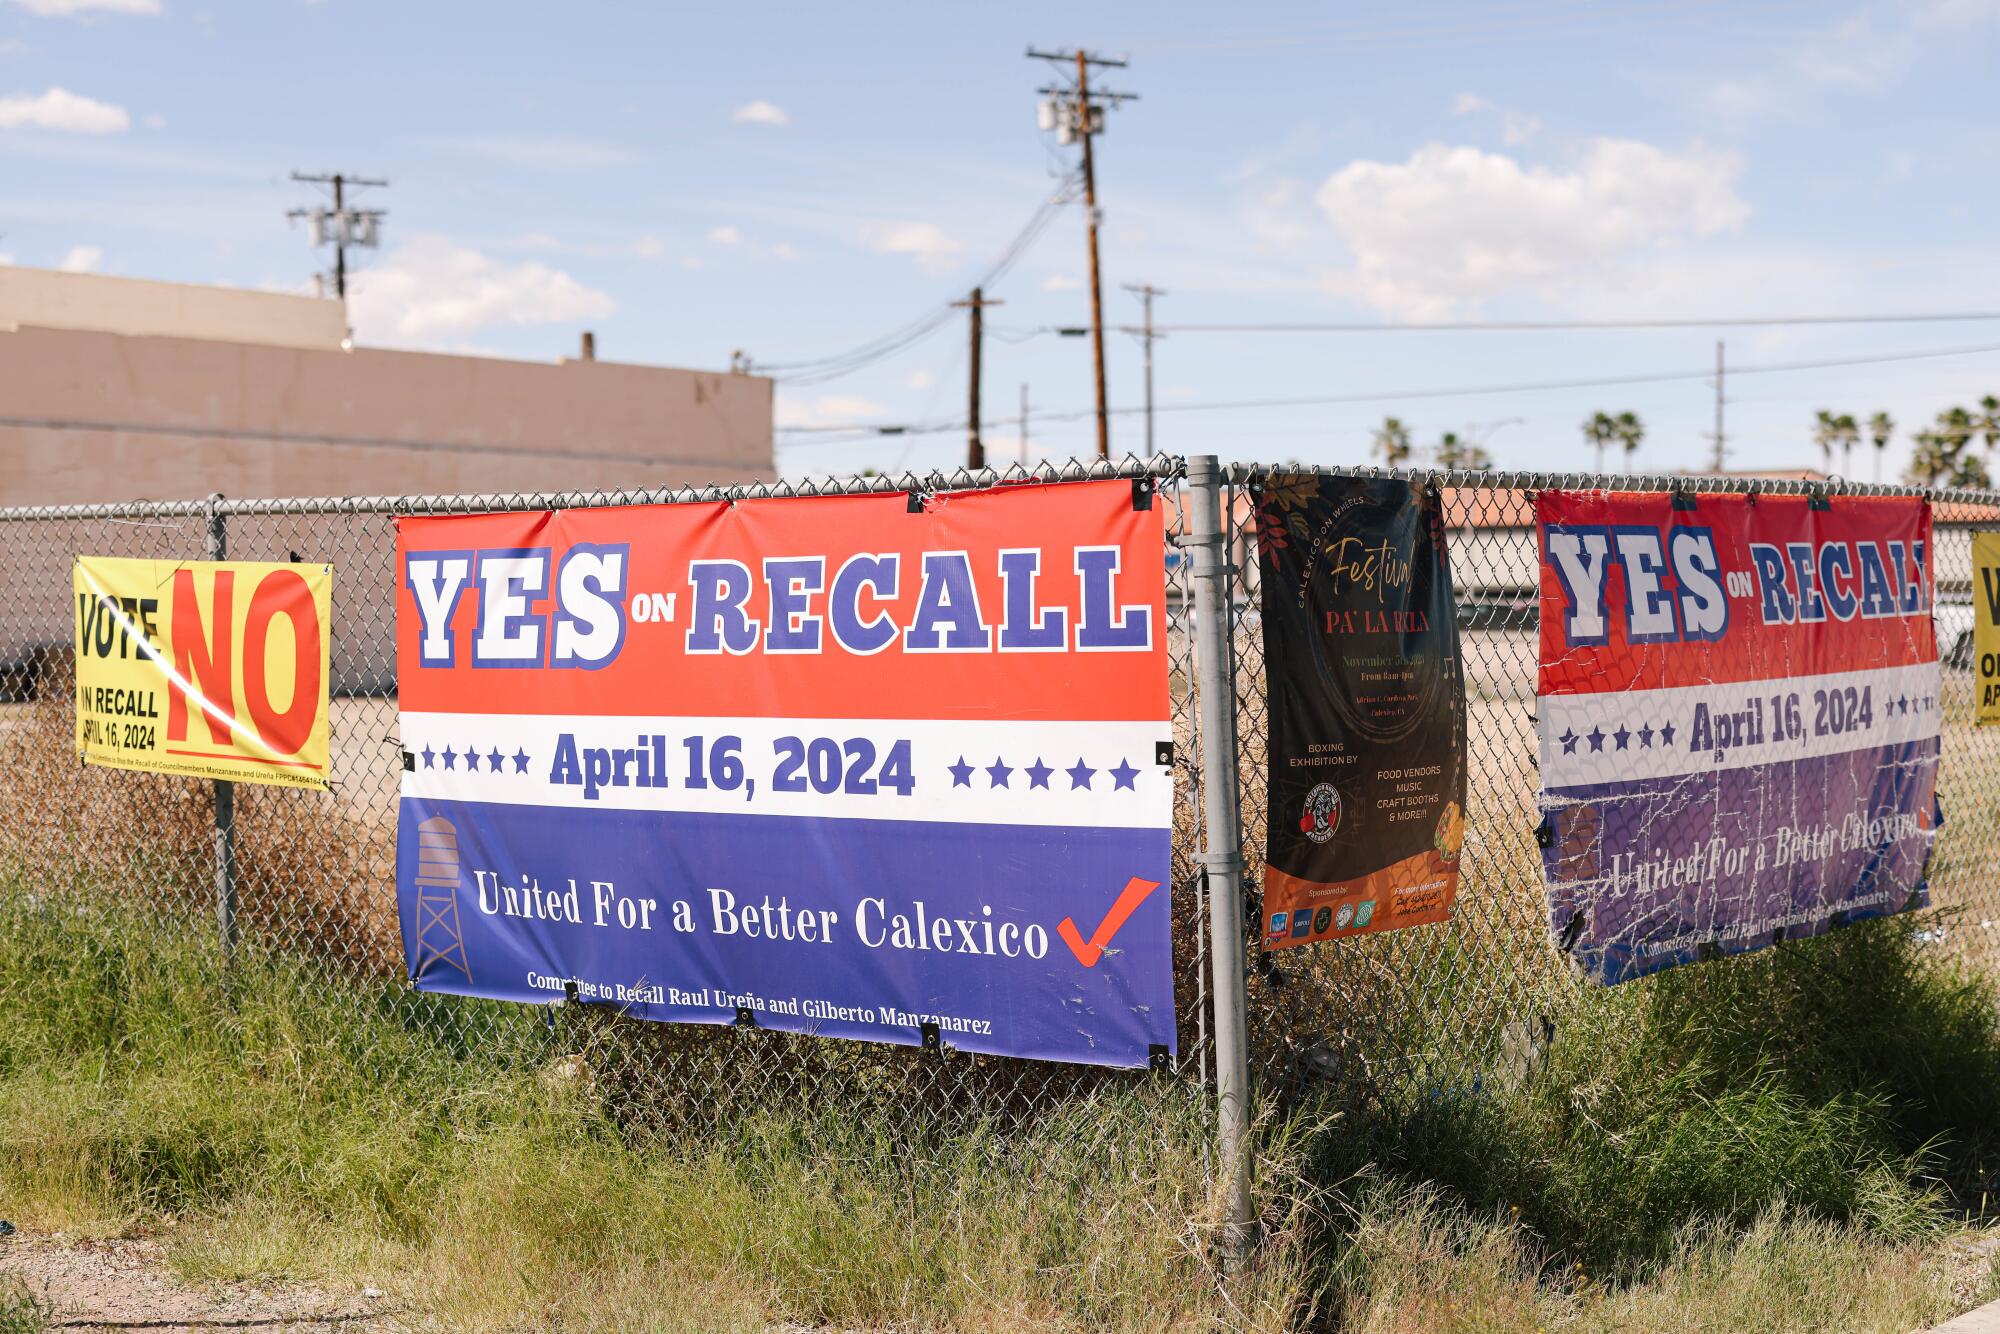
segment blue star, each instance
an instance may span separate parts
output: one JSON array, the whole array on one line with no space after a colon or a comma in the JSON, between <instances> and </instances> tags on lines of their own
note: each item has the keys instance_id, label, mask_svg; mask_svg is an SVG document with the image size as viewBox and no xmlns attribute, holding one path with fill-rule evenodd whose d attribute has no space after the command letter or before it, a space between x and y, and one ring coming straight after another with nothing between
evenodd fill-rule
<instances>
[{"instance_id":1,"label":"blue star","mask_svg":"<svg viewBox=\"0 0 2000 1334\"><path fill-rule=\"evenodd\" d=\"M994 764L986 767L991 787L1009 787L1009 777L1013 771L1011 767L1005 765L1003 758L997 756Z\"/></svg>"},{"instance_id":2,"label":"blue star","mask_svg":"<svg viewBox=\"0 0 2000 1334\"><path fill-rule=\"evenodd\" d=\"M1130 765L1128 761L1121 758L1119 765L1109 771L1114 779L1114 791L1121 788L1129 790L1136 790L1134 785L1138 769Z\"/></svg>"},{"instance_id":3,"label":"blue star","mask_svg":"<svg viewBox=\"0 0 2000 1334\"><path fill-rule=\"evenodd\" d=\"M948 771L953 775L953 787L963 786L970 787L970 776L973 770L973 766L969 765L962 755L956 764L948 767Z\"/></svg>"},{"instance_id":4,"label":"blue star","mask_svg":"<svg viewBox=\"0 0 2000 1334\"><path fill-rule=\"evenodd\" d=\"M1566 729L1564 733L1558 738L1561 744L1563 754L1574 754L1579 738L1573 730Z\"/></svg>"},{"instance_id":5,"label":"blue star","mask_svg":"<svg viewBox=\"0 0 2000 1334\"><path fill-rule=\"evenodd\" d=\"M527 772L530 756L521 748L513 757L517 773L523 774Z\"/></svg>"},{"instance_id":6,"label":"blue star","mask_svg":"<svg viewBox=\"0 0 2000 1334\"><path fill-rule=\"evenodd\" d=\"M496 773L501 772L504 757L497 747L488 755L489 765L489 770Z\"/></svg>"},{"instance_id":7,"label":"blue star","mask_svg":"<svg viewBox=\"0 0 2000 1334\"><path fill-rule=\"evenodd\" d=\"M1649 723L1645 723L1638 734L1641 740L1642 748L1651 748L1654 730Z\"/></svg>"},{"instance_id":8,"label":"blue star","mask_svg":"<svg viewBox=\"0 0 2000 1334\"><path fill-rule=\"evenodd\" d=\"M1616 741L1616 749L1624 750L1629 748L1630 731L1621 723L1620 728L1612 734Z\"/></svg>"},{"instance_id":9,"label":"blue star","mask_svg":"<svg viewBox=\"0 0 2000 1334\"><path fill-rule=\"evenodd\" d=\"M425 768L429 769L434 767L436 756L436 752L427 744L420 753L423 759Z\"/></svg>"},{"instance_id":10,"label":"blue star","mask_svg":"<svg viewBox=\"0 0 2000 1334\"><path fill-rule=\"evenodd\" d=\"M1590 748L1593 753L1601 752L1606 735L1599 726L1594 726L1588 738L1591 744Z\"/></svg>"},{"instance_id":11,"label":"blue star","mask_svg":"<svg viewBox=\"0 0 2000 1334\"><path fill-rule=\"evenodd\" d=\"M1672 723L1667 723L1659 730L1663 745L1672 745L1673 739L1675 729Z\"/></svg>"},{"instance_id":12,"label":"blue star","mask_svg":"<svg viewBox=\"0 0 2000 1334\"><path fill-rule=\"evenodd\" d=\"M1080 757L1077 764L1066 771L1072 782L1072 790L1089 788L1092 777L1096 770L1086 765Z\"/></svg>"},{"instance_id":13,"label":"blue star","mask_svg":"<svg viewBox=\"0 0 2000 1334\"><path fill-rule=\"evenodd\" d=\"M1907 701L1902 697L1897 697L1899 698L1891 703L1891 711L1898 711L1907 712Z\"/></svg>"},{"instance_id":14,"label":"blue star","mask_svg":"<svg viewBox=\"0 0 2000 1334\"><path fill-rule=\"evenodd\" d=\"M1026 768L1026 772L1030 780L1031 789L1036 788L1048 789L1050 776L1055 771L1047 766L1037 757L1034 763Z\"/></svg>"},{"instance_id":15,"label":"blue star","mask_svg":"<svg viewBox=\"0 0 2000 1334\"><path fill-rule=\"evenodd\" d=\"M466 761L468 771L477 771L479 756L474 749L469 746L463 752L463 757Z\"/></svg>"},{"instance_id":16,"label":"blue star","mask_svg":"<svg viewBox=\"0 0 2000 1334\"><path fill-rule=\"evenodd\" d=\"M445 769L450 770L455 769L456 754L448 745L442 753Z\"/></svg>"}]
</instances>

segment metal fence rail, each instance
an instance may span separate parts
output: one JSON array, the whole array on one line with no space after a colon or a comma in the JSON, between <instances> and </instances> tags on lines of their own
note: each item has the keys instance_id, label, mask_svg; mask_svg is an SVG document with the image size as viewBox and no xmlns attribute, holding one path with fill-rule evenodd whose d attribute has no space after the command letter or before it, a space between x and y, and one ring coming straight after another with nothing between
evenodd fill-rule
<instances>
[{"instance_id":1,"label":"metal fence rail","mask_svg":"<svg viewBox=\"0 0 2000 1334\"><path fill-rule=\"evenodd\" d=\"M1547 936L1536 828L1536 566L1532 495L1539 488L1803 493L1813 484L1736 478L1408 473L1443 486L1467 672L1470 803L1464 882L1449 924L1268 955L1259 954L1266 680L1258 621L1253 466L1164 458L1085 466L878 476L657 491L194 502L0 510L0 825L0 867L38 895L110 896L219 939L221 948L277 955L455 1052L504 1052L523 1063L583 1062L616 1115L634 1127L672 1134L777 1103L892 1106L913 1125L971 1119L1016 1126L1081 1095L1160 1077L739 1029L633 1023L598 1007L526 1007L405 990L393 882L400 749L395 730L395 516L900 491L929 492L1087 478L1149 478L1163 490L1177 786L1172 894L1181 1081L1222 1094L1222 1158L1236 1215L1244 1208L1242 1071L1278 1089L1325 1088L1344 1098L1401 1099L1491 1064L1515 1033L1554 1013L1578 984ZM241 560L319 560L333 564L332 792L239 787L81 766L72 744L70 566L76 554L202 559L222 552ZM1973 729L1971 672L1946 666L1941 790L1947 818L1932 876L1942 946L1986 967L2000 963L2000 732ZM1928 494L1936 505L1936 565L1941 601L1968 594L1971 526L2000 519L2000 493L1833 484L1834 494Z\"/></svg>"}]
</instances>

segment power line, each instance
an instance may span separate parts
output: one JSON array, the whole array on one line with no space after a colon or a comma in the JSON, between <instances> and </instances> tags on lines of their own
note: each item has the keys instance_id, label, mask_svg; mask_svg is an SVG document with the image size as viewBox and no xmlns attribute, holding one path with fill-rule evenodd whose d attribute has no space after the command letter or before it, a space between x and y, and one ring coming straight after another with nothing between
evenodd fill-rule
<instances>
[{"instance_id":1,"label":"power line","mask_svg":"<svg viewBox=\"0 0 2000 1334\"><path fill-rule=\"evenodd\" d=\"M1157 412L1194 412L1350 404L1394 400L1415 400L1711 380L1714 368L1695 370L1656 372L1557 381L1368 392L1350 394L1166 404L1156 405ZM1730 365L1731 376L1852 367L1959 356L2000 353L2000 343L1971 346L1756 365ZM878 435L919 436L964 430L964 421L930 423L779 428L791 434L846 433L847 439L815 441L811 443L846 443ZM1088 419L1094 408L1042 413L1042 420L1060 422ZM1128 415L1145 412L1143 405L1110 408L1112 415Z\"/></svg>"},{"instance_id":2,"label":"power line","mask_svg":"<svg viewBox=\"0 0 2000 1334\"><path fill-rule=\"evenodd\" d=\"M1357 334L1459 332L1512 332L1877 324L2000 321L2000 312L1973 311L1838 315L1734 316L1645 319L1473 321L1422 321L1405 323L1359 322L1189 323L1156 325L1155 333L1280 334ZM1032 333L1075 336L1068 326L1041 326ZM1119 331L1134 334L1143 332L1139 326L1119 326Z\"/></svg>"},{"instance_id":3,"label":"power line","mask_svg":"<svg viewBox=\"0 0 2000 1334\"><path fill-rule=\"evenodd\" d=\"M942 302L932 310L910 322L867 342L827 356L782 363L755 362L752 368L785 383L803 386L823 383L849 375L905 350L943 327L952 317L952 306ZM1076 182L1066 178L1050 196L1041 202L1028 221L976 283L981 288L990 287L1006 275L1041 236L1061 208L1069 202Z\"/></svg>"}]
</instances>

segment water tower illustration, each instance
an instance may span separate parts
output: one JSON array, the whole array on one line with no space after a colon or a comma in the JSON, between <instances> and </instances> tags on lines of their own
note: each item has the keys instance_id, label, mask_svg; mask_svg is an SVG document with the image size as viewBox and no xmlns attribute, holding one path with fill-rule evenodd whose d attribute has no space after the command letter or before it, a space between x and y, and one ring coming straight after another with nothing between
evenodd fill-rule
<instances>
[{"instance_id":1,"label":"water tower illustration","mask_svg":"<svg viewBox=\"0 0 2000 1334\"><path fill-rule=\"evenodd\" d=\"M422 981L434 970L445 968L458 970L469 984L472 980L461 931L457 892L460 884L460 860L455 825L440 815L417 824L417 929L413 980Z\"/></svg>"}]
</instances>

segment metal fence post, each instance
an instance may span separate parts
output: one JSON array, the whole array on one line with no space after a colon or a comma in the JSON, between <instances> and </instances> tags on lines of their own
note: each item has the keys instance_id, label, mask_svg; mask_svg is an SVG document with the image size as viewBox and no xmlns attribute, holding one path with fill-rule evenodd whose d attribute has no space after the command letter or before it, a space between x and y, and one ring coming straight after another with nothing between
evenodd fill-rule
<instances>
[{"instance_id":1,"label":"metal fence post","mask_svg":"<svg viewBox=\"0 0 2000 1334\"><path fill-rule=\"evenodd\" d=\"M1247 1045L1245 960L1242 924L1242 858L1228 542L1221 507L1221 470L1216 456L1189 456L1186 462L1190 507L1186 545L1190 548L1195 606L1204 845L1199 858L1208 887L1218 1112L1218 1158L1224 1196L1223 1258L1228 1265L1240 1259L1247 1247L1252 1210L1249 1145L1250 1118Z\"/></svg>"},{"instance_id":2,"label":"metal fence post","mask_svg":"<svg viewBox=\"0 0 2000 1334\"><path fill-rule=\"evenodd\" d=\"M225 977L232 970L238 940L235 871L234 784L230 780L214 779L214 876L217 922ZM210 496L206 502L207 558L218 562L227 559L227 535L226 516L221 507L223 497L218 493Z\"/></svg>"}]
</instances>

